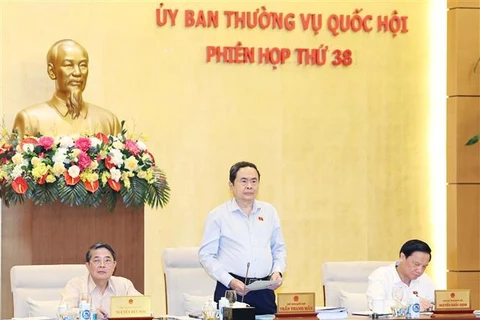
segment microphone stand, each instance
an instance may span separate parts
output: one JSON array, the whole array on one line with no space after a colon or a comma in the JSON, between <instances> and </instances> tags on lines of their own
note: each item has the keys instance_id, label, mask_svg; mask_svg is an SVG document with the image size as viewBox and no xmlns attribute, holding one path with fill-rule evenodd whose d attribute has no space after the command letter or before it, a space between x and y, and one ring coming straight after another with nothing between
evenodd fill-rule
<instances>
[{"instance_id":1,"label":"microphone stand","mask_svg":"<svg viewBox=\"0 0 480 320\"><path fill-rule=\"evenodd\" d=\"M244 285L247 286L248 272L249 272L250 262L247 262L247 266L245 278ZM242 298L241 302L243 303L245 294L245 291L242 296Z\"/></svg>"}]
</instances>

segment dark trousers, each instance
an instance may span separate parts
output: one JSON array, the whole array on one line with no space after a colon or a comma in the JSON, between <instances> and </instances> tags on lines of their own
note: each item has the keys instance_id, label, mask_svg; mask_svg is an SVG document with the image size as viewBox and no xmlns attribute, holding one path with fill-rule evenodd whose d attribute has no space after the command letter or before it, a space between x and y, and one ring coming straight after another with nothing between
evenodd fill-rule
<instances>
[{"instance_id":1,"label":"dark trousers","mask_svg":"<svg viewBox=\"0 0 480 320\"><path fill-rule=\"evenodd\" d=\"M260 290L252 291L248 292L245 296L243 302L248 304L253 307L255 307L255 311L256 315L269 314L275 314L277 311L277 306L275 300L275 295L273 290L267 289ZM214 301L218 303L220 299L225 296L225 291L230 289L226 287L221 283L217 281L217 282L214 294ZM242 296L237 294L237 301L242 302ZM244 282L244 279L235 275L231 275L233 276L243 282Z\"/></svg>"}]
</instances>

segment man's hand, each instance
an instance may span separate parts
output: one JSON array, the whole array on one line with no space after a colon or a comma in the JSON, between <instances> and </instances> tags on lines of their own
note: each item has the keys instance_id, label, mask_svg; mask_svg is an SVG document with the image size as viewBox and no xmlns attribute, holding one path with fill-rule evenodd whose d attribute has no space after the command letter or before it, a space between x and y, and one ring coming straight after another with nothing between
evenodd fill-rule
<instances>
[{"instance_id":1,"label":"man's hand","mask_svg":"<svg viewBox=\"0 0 480 320\"><path fill-rule=\"evenodd\" d=\"M282 285L283 281L281 276L279 272L275 272L271 275L270 280L273 281L278 281L278 283L277 284L273 284L269 286L268 285L268 289L275 290Z\"/></svg>"},{"instance_id":2,"label":"man's hand","mask_svg":"<svg viewBox=\"0 0 480 320\"><path fill-rule=\"evenodd\" d=\"M419 297L420 307L420 311L426 311L431 310L431 309L433 306L431 302L424 298Z\"/></svg>"},{"instance_id":3,"label":"man's hand","mask_svg":"<svg viewBox=\"0 0 480 320\"><path fill-rule=\"evenodd\" d=\"M239 280L234 278L234 280L233 278L229 284L229 287L237 292L237 294L244 296L250 291L248 288L246 288L245 284Z\"/></svg>"}]
</instances>

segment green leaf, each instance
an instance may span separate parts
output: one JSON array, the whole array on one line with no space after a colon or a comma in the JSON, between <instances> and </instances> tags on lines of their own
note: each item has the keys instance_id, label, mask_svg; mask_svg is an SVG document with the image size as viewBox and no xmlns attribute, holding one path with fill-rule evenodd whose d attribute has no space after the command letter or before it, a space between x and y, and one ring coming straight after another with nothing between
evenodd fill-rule
<instances>
[{"instance_id":1,"label":"green leaf","mask_svg":"<svg viewBox=\"0 0 480 320\"><path fill-rule=\"evenodd\" d=\"M130 188L121 187L120 193L126 206L141 207L144 203L145 195L147 187L147 183L146 180L136 177L132 177L130 180Z\"/></svg>"},{"instance_id":2,"label":"green leaf","mask_svg":"<svg viewBox=\"0 0 480 320\"><path fill-rule=\"evenodd\" d=\"M59 200L63 203L72 206L83 206L86 197L88 192L84 186L83 183L79 182L72 186L65 184L65 181L62 177L59 181Z\"/></svg>"},{"instance_id":3,"label":"green leaf","mask_svg":"<svg viewBox=\"0 0 480 320\"><path fill-rule=\"evenodd\" d=\"M477 136L474 136L468 140L466 144L467 146L475 144L479 141L480 135L475 135Z\"/></svg>"},{"instance_id":4,"label":"green leaf","mask_svg":"<svg viewBox=\"0 0 480 320\"><path fill-rule=\"evenodd\" d=\"M114 212L113 211L116 206L118 199L118 192L110 188L108 184L107 184L102 188L105 199L106 205L110 212Z\"/></svg>"},{"instance_id":5,"label":"green leaf","mask_svg":"<svg viewBox=\"0 0 480 320\"><path fill-rule=\"evenodd\" d=\"M28 198L33 200L34 205L42 205L49 204L55 202L58 198L58 189L56 183L47 183L40 185L34 183L30 184L29 182L29 189Z\"/></svg>"},{"instance_id":6,"label":"green leaf","mask_svg":"<svg viewBox=\"0 0 480 320\"><path fill-rule=\"evenodd\" d=\"M160 182L156 182L148 185L146 192L145 203L152 207L156 208L160 207L162 208L168 203L170 194L170 188L168 184L165 179L164 183Z\"/></svg>"},{"instance_id":7,"label":"green leaf","mask_svg":"<svg viewBox=\"0 0 480 320\"><path fill-rule=\"evenodd\" d=\"M103 194L101 188L99 188L93 193L92 193L87 190L87 193L84 199L83 204L87 207L98 207L102 201Z\"/></svg>"}]
</instances>

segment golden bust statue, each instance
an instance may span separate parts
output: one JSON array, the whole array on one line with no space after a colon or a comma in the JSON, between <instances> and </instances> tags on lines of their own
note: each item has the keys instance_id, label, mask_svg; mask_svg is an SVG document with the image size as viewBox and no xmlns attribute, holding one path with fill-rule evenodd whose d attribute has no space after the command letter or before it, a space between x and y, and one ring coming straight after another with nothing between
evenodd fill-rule
<instances>
[{"instance_id":1,"label":"golden bust statue","mask_svg":"<svg viewBox=\"0 0 480 320\"><path fill-rule=\"evenodd\" d=\"M20 137L40 133L46 135L68 135L76 133L87 133L92 134L100 132L115 135L121 131L121 127L117 118L114 114L107 110L84 101L82 95L86 85L88 74L88 52L78 43L69 39L57 41L50 49L47 55L47 72L50 78L55 81L55 92L50 100L25 108L16 115L13 128L17 131Z\"/></svg>"}]
</instances>

